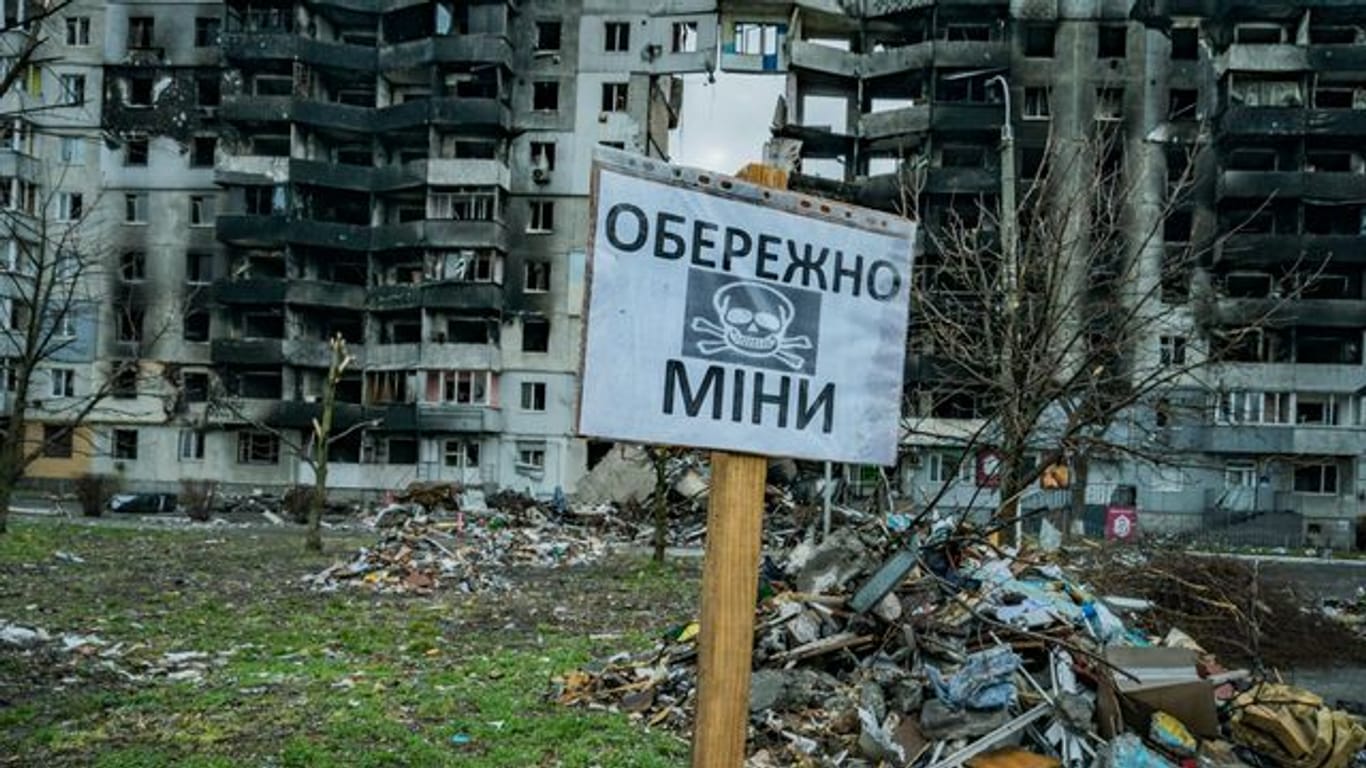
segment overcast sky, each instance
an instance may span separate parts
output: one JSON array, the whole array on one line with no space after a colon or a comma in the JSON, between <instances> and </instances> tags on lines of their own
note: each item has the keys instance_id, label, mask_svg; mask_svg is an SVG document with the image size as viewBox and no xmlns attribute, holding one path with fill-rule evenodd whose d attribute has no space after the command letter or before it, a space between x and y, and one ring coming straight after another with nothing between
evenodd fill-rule
<instances>
[{"instance_id":1,"label":"overcast sky","mask_svg":"<svg viewBox=\"0 0 1366 768\"><path fill-rule=\"evenodd\" d=\"M685 75L684 102L680 126L671 138L670 151L672 162L732 175L747 163L761 161L763 145L769 134L777 98L783 91L785 79L783 75L743 75L718 72L715 83L708 84L705 75Z\"/></svg>"}]
</instances>

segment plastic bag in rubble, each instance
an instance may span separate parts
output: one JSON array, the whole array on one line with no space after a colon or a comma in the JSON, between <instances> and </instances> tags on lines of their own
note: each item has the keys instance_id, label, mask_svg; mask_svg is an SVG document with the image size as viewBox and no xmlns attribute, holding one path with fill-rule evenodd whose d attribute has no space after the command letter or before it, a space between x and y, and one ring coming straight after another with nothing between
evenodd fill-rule
<instances>
[{"instance_id":1,"label":"plastic bag in rubble","mask_svg":"<svg viewBox=\"0 0 1366 768\"><path fill-rule=\"evenodd\" d=\"M1114 738L1106 748L1099 760L1100 768L1172 768L1173 764L1145 745L1139 737L1130 733L1124 733Z\"/></svg>"},{"instance_id":2,"label":"plastic bag in rubble","mask_svg":"<svg viewBox=\"0 0 1366 768\"><path fill-rule=\"evenodd\" d=\"M939 700L952 709L996 710L1015 704L1017 692L1012 678L1021 665L1021 658L1005 645L970 654L960 670L945 678L940 671L931 665L926 665L926 672Z\"/></svg>"}]
</instances>

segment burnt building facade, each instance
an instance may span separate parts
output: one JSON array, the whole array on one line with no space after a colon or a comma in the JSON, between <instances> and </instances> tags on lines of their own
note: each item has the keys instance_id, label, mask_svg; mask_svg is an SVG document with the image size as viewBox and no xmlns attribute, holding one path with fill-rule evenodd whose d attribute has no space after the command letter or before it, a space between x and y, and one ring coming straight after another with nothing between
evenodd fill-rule
<instances>
[{"instance_id":1,"label":"burnt building facade","mask_svg":"<svg viewBox=\"0 0 1366 768\"><path fill-rule=\"evenodd\" d=\"M1366 4L1334 2L1072 2L1047 0L721 4L722 67L783 75L787 87L774 116L774 156L796 166L795 187L917 216L927 230L976 220L982 210L998 211L1007 183L1023 200L1026 188L1076 145L1107 136L1104 158L1127 189L1114 220L1123 221L1125 278L1156 295L1148 332L1126 355L1135 370L1188 367L1120 420L1110 436L1130 449L1091 461L1086 497L1093 508L1137 504L1146 528L1185 529L1266 512L1292 512L1310 540L1345 542L1366 498L1366 368L1361 357L1366 308L1360 253L1366 245L1366 170L1362 152L1366 107ZM999 501L979 456L963 454L968 436L990 431L991 407L940 367L912 320L907 388L906 441L896 483L913 503L925 503L950 486L940 503L949 509L994 509ZM918 281L936 291L937 255L929 237L917 260ZM1077 254L1077 291L1086 291L1096 265L1091 254ZM1054 504L1057 495L1035 488L1023 506ZM1038 456L1056 448L1040 437Z\"/></svg>"}]
</instances>

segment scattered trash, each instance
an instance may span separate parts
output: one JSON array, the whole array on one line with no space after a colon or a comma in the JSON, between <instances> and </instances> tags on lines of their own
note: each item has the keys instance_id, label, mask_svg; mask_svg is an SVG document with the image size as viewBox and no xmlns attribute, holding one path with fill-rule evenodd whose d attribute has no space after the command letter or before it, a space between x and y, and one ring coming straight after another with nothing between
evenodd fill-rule
<instances>
[{"instance_id":1,"label":"scattered trash","mask_svg":"<svg viewBox=\"0 0 1366 768\"><path fill-rule=\"evenodd\" d=\"M966 530L908 528L890 535L881 515L867 525L847 526L820 543L803 542L765 563L760 578L750 691L749 767L890 765L921 768L1056 768L1079 766L1166 768L1182 765L1276 768L1347 768L1366 742L1366 732L1344 711L1334 711L1320 699L1266 683L1246 670L1225 668L1188 635L1161 624L1172 597L1119 589L1111 578L1102 593L1082 577L1108 565L1095 558L1083 568L1065 563L1069 549L1000 550ZM619 710L646 725L689 731L697 696L696 635L672 629L648 652L613 656L557 678L550 695L563 705ZM1143 568L1141 558L1123 567Z\"/></svg>"},{"instance_id":2,"label":"scattered trash","mask_svg":"<svg viewBox=\"0 0 1366 768\"><path fill-rule=\"evenodd\" d=\"M76 564L82 564L86 562L85 559L73 553L62 550L57 550L53 553L53 557L57 560L64 562Z\"/></svg>"}]
</instances>

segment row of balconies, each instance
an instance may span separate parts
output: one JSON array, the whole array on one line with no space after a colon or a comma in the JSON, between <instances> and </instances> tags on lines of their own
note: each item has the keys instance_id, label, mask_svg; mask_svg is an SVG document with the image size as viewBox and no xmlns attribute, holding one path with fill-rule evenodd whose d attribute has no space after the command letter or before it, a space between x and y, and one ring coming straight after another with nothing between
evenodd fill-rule
<instances>
[{"instance_id":1,"label":"row of balconies","mask_svg":"<svg viewBox=\"0 0 1366 768\"><path fill-rule=\"evenodd\" d=\"M1273 196L1278 199L1307 197L1334 200L1366 200L1366 174L1345 172L1267 171L1223 170L1220 175L1217 187L1217 198L1246 198L1269 199Z\"/></svg>"},{"instance_id":2,"label":"row of balconies","mask_svg":"<svg viewBox=\"0 0 1366 768\"><path fill-rule=\"evenodd\" d=\"M1300 425L1193 425L1165 430L1167 444L1176 450L1226 454L1267 454L1335 456L1354 456L1360 453L1366 431L1363 427L1335 425L1312 426Z\"/></svg>"},{"instance_id":3,"label":"row of balconies","mask_svg":"<svg viewBox=\"0 0 1366 768\"><path fill-rule=\"evenodd\" d=\"M1237 106L1224 109L1219 121L1219 130L1226 136L1256 137L1305 135L1310 136L1361 137L1366 135L1366 110L1287 107L1258 107Z\"/></svg>"},{"instance_id":4,"label":"row of balconies","mask_svg":"<svg viewBox=\"0 0 1366 768\"><path fill-rule=\"evenodd\" d=\"M1277 265L1300 260L1311 266L1330 262L1337 266L1366 266L1366 235L1265 234L1234 234L1221 239L1215 244L1213 258L1215 265Z\"/></svg>"},{"instance_id":5,"label":"row of balconies","mask_svg":"<svg viewBox=\"0 0 1366 768\"><path fill-rule=\"evenodd\" d=\"M342 428L365 421L376 421L380 430L398 432L429 432L494 433L503 431L503 414L499 408L448 403L419 402L415 403L362 405L351 403L336 403L333 416L334 427ZM218 423L261 423L284 429L311 429L314 420L322 416L322 403L308 401L242 398L235 401L233 410L216 409L208 415L209 420Z\"/></svg>"},{"instance_id":6,"label":"row of balconies","mask_svg":"<svg viewBox=\"0 0 1366 768\"><path fill-rule=\"evenodd\" d=\"M399 70L449 63L472 63L495 64L511 69L513 61L513 50L509 40L501 35L483 34L439 36L409 42L372 47L312 39L304 36L285 32L236 32L223 35L223 51L229 61L287 60L336 69L372 72Z\"/></svg>"},{"instance_id":7,"label":"row of balconies","mask_svg":"<svg viewBox=\"0 0 1366 768\"><path fill-rule=\"evenodd\" d=\"M509 248L509 237L504 222L481 220L472 221L431 219L373 226L302 219L281 215L226 214L217 217L217 236L222 243L247 248L265 248L287 243L353 251L374 251L405 248L434 247L492 247L506 252Z\"/></svg>"},{"instance_id":8,"label":"row of balconies","mask_svg":"<svg viewBox=\"0 0 1366 768\"><path fill-rule=\"evenodd\" d=\"M382 133L429 125L486 131L509 131L512 115L510 106L497 99L485 98L434 97L382 107L367 107L288 96L265 96L250 94L224 95L218 114L224 121L253 123L296 122L328 129L361 133Z\"/></svg>"},{"instance_id":9,"label":"row of balconies","mask_svg":"<svg viewBox=\"0 0 1366 768\"><path fill-rule=\"evenodd\" d=\"M453 310L476 309L497 309L503 305L504 288L501 284L489 282L444 281L410 285L375 286L368 289L362 286L341 283L277 278L250 278L234 280L218 280L213 287L214 300L221 304L238 306L287 304L297 306L330 307L357 310L363 309L387 311L428 308Z\"/></svg>"},{"instance_id":10,"label":"row of balconies","mask_svg":"<svg viewBox=\"0 0 1366 768\"><path fill-rule=\"evenodd\" d=\"M511 187L511 171L507 164L496 160L442 158L410 161L398 165L378 166L352 165L305 159L245 155L224 158L215 168L215 181L222 185L263 183L280 184L290 181L331 188L364 192L383 193L429 185L498 186L506 189Z\"/></svg>"},{"instance_id":11,"label":"row of balconies","mask_svg":"<svg viewBox=\"0 0 1366 768\"><path fill-rule=\"evenodd\" d=\"M443 343L426 342L398 344L348 344L347 351L354 359L354 370L411 370L421 368L500 371L502 367L501 347L495 344ZM270 366L289 365L317 368L328 368L332 355L329 342L319 339L237 339L219 338L211 341L211 359L216 364L252 366Z\"/></svg>"},{"instance_id":12,"label":"row of balconies","mask_svg":"<svg viewBox=\"0 0 1366 768\"><path fill-rule=\"evenodd\" d=\"M951 67L992 68L1008 66L1010 58L1010 47L1007 41L929 41L867 53L855 53L803 40L789 40L789 66L794 69L803 69L843 77L866 79L891 76L905 71L933 66L944 68Z\"/></svg>"}]
</instances>

